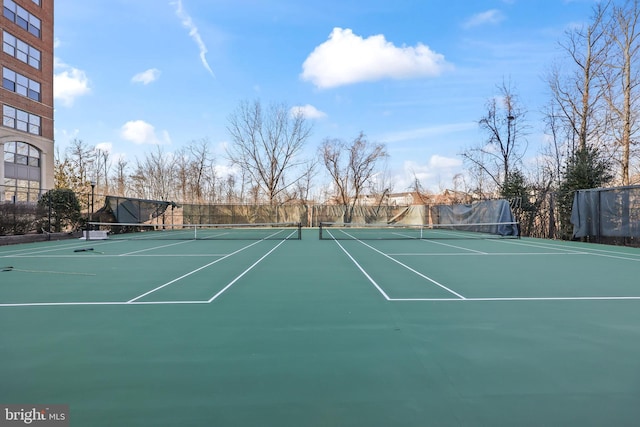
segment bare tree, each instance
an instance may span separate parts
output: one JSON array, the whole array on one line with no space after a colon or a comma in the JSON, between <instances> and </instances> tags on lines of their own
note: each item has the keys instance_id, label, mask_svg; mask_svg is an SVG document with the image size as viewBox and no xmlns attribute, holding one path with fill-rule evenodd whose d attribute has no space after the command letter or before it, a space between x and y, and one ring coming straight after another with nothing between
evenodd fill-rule
<instances>
[{"instance_id":1,"label":"bare tree","mask_svg":"<svg viewBox=\"0 0 640 427\"><path fill-rule=\"evenodd\" d=\"M612 52L608 55L607 71L604 75L606 80L605 95L611 117L613 138L616 146L622 151L619 158L621 170L621 180L623 185L630 185L630 164L632 147L635 136L638 132L638 110L640 106L640 95L638 91L639 78L638 71L640 56L640 32L639 23L640 15L639 0L627 0L622 6L614 5L611 12L612 16L609 34L609 45Z\"/></svg>"},{"instance_id":2,"label":"bare tree","mask_svg":"<svg viewBox=\"0 0 640 427\"><path fill-rule=\"evenodd\" d=\"M222 199L223 194L222 190L223 182L217 173L215 164L213 160L211 160L206 167L206 171L203 175L202 188L202 193L205 200L209 203L220 203Z\"/></svg>"},{"instance_id":3,"label":"bare tree","mask_svg":"<svg viewBox=\"0 0 640 427\"><path fill-rule=\"evenodd\" d=\"M302 174L301 179L298 180L295 191L297 200L298 199L303 203L307 203L310 197L310 193L312 189L313 185L313 179L317 176L318 172L318 163L316 159L311 159L306 162L302 170Z\"/></svg>"},{"instance_id":4,"label":"bare tree","mask_svg":"<svg viewBox=\"0 0 640 427\"><path fill-rule=\"evenodd\" d=\"M90 146L80 139L74 138L71 142L69 148L67 146L66 155L72 166L71 177L72 189L76 192L81 192L88 193L89 184L92 179L93 173L93 166L95 155L93 146Z\"/></svg>"},{"instance_id":5,"label":"bare tree","mask_svg":"<svg viewBox=\"0 0 640 427\"><path fill-rule=\"evenodd\" d=\"M234 175L230 173L224 182L224 187L225 199L226 203L231 203L235 202L237 198L236 191L235 186L236 188L236 179Z\"/></svg>"},{"instance_id":6,"label":"bare tree","mask_svg":"<svg viewBox=\"0 0 640 427\"><path fill-rule=\"evenodd\" d=\"M214 172L212 165L213 163L213 157L210 150L210 145L208 139L200 139L202 140L192 142L187 148L190 155L190 172L189 189L197 201L201 201L203 197L204 186L207 181L214 181L208 175Z\"/></svg>"},{"instance_id":7,"label":"bare tree","mask_svg":"<svg viewBox=\"0 0 640 427\"><path fill-rule=\"evenodd\" d=\"M205 186L213 180L207 175L213 173L212 162L208 141L204 138L203 140L191 142L188 146L182 148L175 152L174 159L176 194L182 202L202 202L205 192Z\"/></svg>"},{"instance_id":8,"label":"bare tree","mask_svg":"<svg viewBox=\"0 0 640 427\"><path fill-rule=\"evenodd\" d=\"M574 151L567 146L566 142L571 133L567 134L568 128L562 124L562 117L559 116L556 103L552 102L545 108L544 115L545 130L547 137L547 144L541 149L542 159L541 169L545 180L550 180L552 188L558 188L560 184L564 164L572 151Z\"/></svg>"},{"instance_id":9,"label":"bare tree","mask_svg":"<svg viewBox=\"0 0 640 427\"><path fill-rule=\"evenodd\" d=\"M82 208L88 211L91 200L91 183L95 178L95 151L93 146L89 146L83 141L79 139L73 139L70 145L66 150L66 156L69 161L64 163L71 168L67 172L71 189L78 196Z\"/></svg>"},{"instance_id":10,"label":"bare tree","mask_svg":"<svg viewBox=\"0 0 640 427\"><path fill-rule=\"evenodd\" d=\"M74 175L72 161L66 156L61 156L59 151L57 146L55 151L54 174L54 189L69 189L73 188Z\"/></svg>"},{"instance_id":11,"label":"bare tree","mask_svg":"<svg viewBox=\"0 0 640 427\"><path fill-rule=\"evenodd\" d=\"M190 170L190 160L188 151L183 147L175 152L173 161L175 193L179 200L185 203L193 202L193 193L189 190Z\"/></svg>"},{"instance_id":12,"label":"bare tree","mask_svg":"<svg viewBox=\"0 0 640 427\"><path fill-rule=\"evenodd\" d=\"M129 177L129 187L131 191L130 197L148 199L152 198L149 189L150 188L146 185L146 181L145 170L143 164L140 160L136 159L135 169Z\"/></svg>"},{"instance_id":13,"label":"bare tree","mask_svg":"<svg viewBox=\"0 0 640 427\"><path fill-rule=\"evenodd\" d=\"M524 120L526 113L519 103L511 85L504 82L499 88L499 96L491 98L486 104L487 112L479 121L479 127L487 136L487 140L480 145L466 150L461 154L465 161L478 168L484 174L488 175L497 188L501 189L508 178L513 168L517 167L526 152L526 141L522 135L526 126Z\"/></svg>"},{"instance_id":14,"label":"bare tree","mask_svg":"<svg viewBox=\"0 0 640 427\"><path fill-rule=\"evenodd\" d=\"M156 200L169 201L174 196L175 184L173 177L175 173L175 164L172 157L164 152L160 146L157 146L156 152L147 153L145 157L142 161L136 160L136 173L131 177L137 191L136 197L147 198Z\"/></svg>"},{"instance_id":15,"label":"bare tree","mask_svg":"<svg viewBox=\"0 0 640 427\"><path fill-rule=\"evenodd\" d=\"M375 197L376 205L380 206L388 201L389 196L393 191L393 181L388 168L386 160L388 158L385 154L376 165L376 170L369 180L366 190L371 196Z\"/></svg>"},{"instance_id":16,"label":"bare tree","mask_svg":"<svg viewBox=\"0 0 640 427\"><path fill-rule=\"evenodd\" d=\"M108 194L109 190L109 172L111 168L111 160L110 151L96 148L94 149L95 161L95 166L96 188L103 194ZM102 189L100 187L102 183Z\"/></svg>"},{"instance_id":17,"label":"bare tree","mask_svg":"<svg viewBox=\"0 0 640 427\"><path fill-rule=\"evenodd\" d=\"M285 176L302 163L299 157L303 148L311 133L311 129L301 111L292 112L283 104L271 105L265 112L259 100L252 103L242 102L234 113L230 115L227 128L232 138L233 144L228 147L227 154L232 163L238 166L250 176L255 186L254 197L258 199L258 191L263 193L270 204L275 204L281 194L300 179L303 175Z\"/></svg>"},{"instance_id":18,"label":"bare tree","mask_svg":"<svg viewBox=\"0 0 640 427\"><path fill-rule=\"evenodd\" d=\"M388 156L385 146L381 144L369 142L361 132L350 144L338 139L326 139L320 147L320 154L324 165L330 175L334 185L337 202L345 206L344 222L351 222L353 215L354 209L364 191L370 183L379 161Z\"/></svg>"},{"instance_id":19,"label":"bare tree","mask_svg":"<svg viewBox=\"0 0 640 427\"><path fill-rule=\"evenodd\" d=\"M116 175L114 179L115 182L116 194L120 196L127 196L127 183L128 179L127 170L127 166L128 164L124 157L120 157L117 161L116 166Z\"/></svg>"},{"instance_id":20,"label":"bare tree","mask_svg":"<svg viewBox=\"0 0 640 427\"><path fill-rule=\"evenodd\" d=\"M492 194L496 192L496 185L492 178L489 175L485 166L489 162L488 155L481 150L475 148L475 151L467 150L468 152L462 154L467 164L466 170L469 176L468 192L474 197L481 199L487 198ZM466 159L466 156L473 157L473 161Z\"/></svg>"},{"instance_id":21,"label":"bare tree","mask_svg":"<svg viewBox=\"0 0 640 427\"><path fill-rule=\"evenodd\" d=\"M547 78L550 89L556 117L556 126L565 126L572 153L575 149L584 150L591 141L597 141L604 133L604 127L606 123L603 119L602 104L604 89L602 84L603 68L606 62L608 50L606 38L606 17L610 2L599 3L594 7L593 16L589 25L579 28L574 28L566 32L564 41L560 42L560 46L568 60L568 64L562 64L569 69L563 72L563 68L559 64L554 67Z\"/></svg>"}]
</instances>

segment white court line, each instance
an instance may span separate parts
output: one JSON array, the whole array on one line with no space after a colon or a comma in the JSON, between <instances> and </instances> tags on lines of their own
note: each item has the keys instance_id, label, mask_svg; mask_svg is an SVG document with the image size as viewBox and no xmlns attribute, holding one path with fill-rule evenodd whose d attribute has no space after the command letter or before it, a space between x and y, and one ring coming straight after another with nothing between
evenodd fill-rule
<instances>
[{"instance_id":1,"label":"white court line","mask_svg":"<svg viewBox=\"0 0 640 427\"><path fill-rule=\"evenodd\" d=\"M28 254L23 254L5 255L0 257L7 258L11 258L28 257L35 254L39 254L64 250L79 248L85 248L90 244L86 243L82 243L78 244L77 243L72 245L65 245L64 247L58 246L57 247L44 250L37 250L33 251ZM98 245L101 246L116 243L121 243L116 241L112 241L110 242L102 242Z\"/></svg>"},{"instance_id":2,"label":"white court line","mask_svg":"<svg viewBox=\"0 0 640 427\"><path fill-rule=\"evenodd\" d=\"M135 237L126 237L128 236L132 236L135 234L127 233L123 233L121 237L117 237L121 234L114 234L112 240L117 241L144 241L157 240L176 239L178 238L186 240L195 240L193 237L193 233L189 230L177 231L173 230L153 230L153 231L142 233ZM167 231L167 235L171 235L173 237L159 237L166 231ZM141 235L146 233L151 233L148 235ZM162 224L158 224L159 227Z\"/></svg>"},{"instance_id":3,"label":"white court line","mask_svg":"<svg viewBox=\"0 0 640 427\"><path fill-rule=\"evenodd\" d=\"M138 301L130 303L129 302L123 303L121 304L126 305L152 305L175 304L206 304L209 302L207 301L194 300L192 301L187 300L183 301Z\"/></svg>"},{"instance_id":4,"label":"white court line","mask_svg":"<svg viewBox=\"0 0 640 427\"><path fill-rule=\"evenodd\" d=\"M455 298L394 298L389 300L393 302L420 301L439 302L466 301L472 302L485 301L607 301L630 300L640 300L640 296L597 296L593 297L502 297L480 298L467 298L463 299Z\"/></svg>"},{"instance_id":5,"label":"white court line","mask_svg":"<svg viewBox=\"0 0 640 427\"><path fill-rule=\"evenodd\" d=\"M220 236L223 236L228 234L232 235L231 231L226 233L222 233L218 234L208 237L200 238L199 240L207 241L214 240L225 240L223 239L219 239ZM262 240L268 240L281 233L285 233L290 230L284 229L280 229L282 230L278 230L271 234L261 239ZM292 236L297 233L297 229L295 232L292 232L288 235L282 240L287 240Z\"/></svg>"},{"instance_id":6,"label":"white court line","mask_svg":"<svg viewBox=\"0 0 640 427\"><path fill-rule=\"evenodd\" d=\"M452 294L462 299L466 299L464 296L456 292L433 279L423 274L401 262L390 256L369 245L361 240L356 239L355 237L346 232L341 230L341 232L349 236L360 243L369 248L391 260L412 272L417 275L425 279L447 291Z\"/></svg>"},{"instance_id":7,"label":"white court line","mask_svg":"<svg viewBox=\"0 0 640 427\"><path fill-rule=\"evenodd\" d=\"M0 303L0 307L26 307L59 306L98 306L102 305L106 306L133 305L149 305L172 304L207 304L207 301L159 301L137 302L126 302L55 302L31 303Z\"/></svg>"},{"instance_id":8,"label":"white court line","mask_svg":"<svg viewBox=\"0 0 640 427\"><path fill-rule=\"evenodd\" d=\"M601 257L617 259L632 261L640 262L640 258L630 258L623 256L617 256L605 254L595 253L589 253L589 255L591 255Z\"/></svg>"},{"instance_id":9,"label":"white court line","mask_svg":"<svg viewBox=\"0 0 640 427\"><path fill-rule=\"evenodd\" d=\"M140 250L130 252L121 254L117 255L119 256L128 256L130 255L139 253L158 249L173 246L191 242L193 240L184 240L186 241L182 241L175 243L168 244Z\"/></svg>"},{"instance_id":10,"label":"white court line","mask_svg":"<svg viewBox=\"0 0 640 427\"><path fill-rule=\"evenodd\" d=\"M266 240L280 233L283 230L281 230L267 236L264 238L222 257L197 269L196 269L168 282L132 299L127 302L131 303L139 299L176 282L208 267L221 261L242 251ZM287 239L285 239L276 246L277 247L281 245ZM289 237L295 233L291 233L288 237ZM268 252L270 253L274 250L272 250Z\"/></svg>"},{"instance_id":11,"label":"white court line","mask_svg":"<svg viewBox=\"0 0 640 427\"><path fill-rule=\"evenodd\" d=\"M36 249L42 249L40 248L36 248L30 247L28 248L18 249L14 249L0 252L0 257L5 256L12 256L9 254L14 253L25 252L32 251ZM72 246L77 245L77 242L75 238L74 240L69 243L65 244L57 245L56 247L58 248L63 249L68 246ZM46 241L44 242L36 242L38 243L42 243L46 244L48 242Z\"/></svg>"},{"instance_id":12,"label":"white court line","mask_svg":"<svg viewBox=\"0 0 640 427\"><path fill-rule=\"evenodd\" d=\"M178 257L204 257L225 256L226 253L197 254L183 254L177 253L175 254L139 254L127 255L127 257L148 257L152 258L159 257L169 257L173 258ZM21 255L20 258L84 258L87 256L83 254L71 254L67 255ZM121 257L121 254L100 254L100 258Z\"/></svg>"},{"instance_id":13,"label":"white court line","mask_svg":"<svg viewBox=\"0 0 640 427\"><path fill-rule=\"evenodd\" d=\"M163 288L187 277L206 268L219 262L236 254L257 244L263 241L260 240L239 249L216 260L198 268L187 273L164 284L159 286L136 297L128 301L128 303L132 303L139 299L144 297Z\"/></svg>"},{"instance_id":14,"label":"white court line","mask_svg":"<svg viewBox=\"0 0 640 427\"><path fill-rule=\"evenodd\" d=\"M472 252L479 254L488 254L485 252L471 249L454 245L436 241L428 239L418 239L425 243L429 243L436 244L457 249L459 249ZM402 234L398 234L406 237L410 237L412 236Z\"/></svg>"},{"instance_id":15,"label":"white court line","mask_svg":"<svg viewBox=\"0 0 640 427\"><path fill-rule=\"evenodd\" d=\"M552 249L564 252L565 253L571 253L580 254L584 255L589 253L583 250L573 249L558 245L542 244L537 244L533 242L528 242L521 240L515 241L499 240L495 241L504 244L506 244L522 246L538 248L547 249Z\"/></svg>"},{"instance_id":16,"label":"white court line","mask_svg":"<svg viewBox=\"0 0 640 427\"><path fill-rule=\"evenodd\" d=\"M428 256L426 257L435 256L437 257L442 256L534 256L543 255L550 256L548 255L557 256L580 255L590 255L586 253L582 253L542 252L528 252L518 253L504 252L502 253L390 253L387 255L394 256Z\"/></svg>"},{"instance_id":17,"label":"white court line","mask_svg":"<svg viewBox=\"0 0 640 427\"><path fill-rule=\"evenodd\" d=\"M640 296L633 297L615 296L602 296L600 297L508 297L486 298L464 298L466 299L455 298L385 298L391 302L482 302L519 301L521 302L534 301L542 302L547 301L636 301L640 300ZM171 305L208 304L212 301L202 301L195 300L191 301L138 301L130 303L128 302L54 302L32 303L0 303L0 307L45 307L68 306L121 306L144 305Z\"/></svg>"},{"instance_id":18,"label":"white court line","mask_svg":"<svg viewBox=\"0 0 640 427\"><path fill-rule=\"evenodd\" d=\"M338 240L334 238L334 241L351 260L356 266L365 276L376 288L383 296L388 302L390 298L386 293L375 281L364 269L351 255L339 242ZM328 234L332 237L334 237L330 230Z\"/></svg>"},{"instance_id":19,"label":"white court line","mask_svg":"<svg viewBox=\"0 0 640 427\"><path fill-rule=\"evenodd\" d=\"M287 240L283 240L277 245L268 252L249 267L234 279L222 289L207 301L210 303L216 299L252 269L264 259L273 252L281 245ZM290 237L291 235L287 236Z\"/></svg>"},{"instance_id":20,"label":"white court line","mask_svg":"<svg viewBox=\"0 0 640 427\"><path fill-rule=\"evenodd\" d=\"M619 251L600 249L597 247L585 247L581 249L595 255L608 256L606 255L613 254L615 258L615 256L620 256L625 258L622 259L626 259L626 257L636 257L640 260L640 252L635 254L631 253L627 253ZM564 246L556 244L550 243L540 243L541 246L548 246L554 248L559 248ZM635 260L636 258L630 258L631 260ZM537 241L533 243L538 243Z\"/></svg>"},{"instance_id":21,"label":"white court line","mask_svg":"<svg viewBox=\"0 0 640 427\"><path fill-rule=\"evenodd\" d=\"M532 242L526 243L521 243L505 241L499 241L506 244L517 244L525 246L549 249L561 250L570 253L598 256L601 257L619 259L633 261L640 261L640 254L629 254L622 252L593 248L582 248L579 250L566 248L565 246L549 243Z\"/></svg>"},{"instance_id":22,"label":"white court line","mask_svg":"<svg viewBox=\"0 0 640 427\"><path fill-rule=\"evenodd\" d=\"M230 234L230 232L226 232L224 233L216 234L212 236L207 236L199 238L199 240L217 240L218 238L218 237Z\"/></svg>"},{"instance_id":23,"label":"white court line","mask_svg":"<svg viewBox=\"0 0 640 427\"><path fill-rule=\"evenodd\" d=\"M448 247L470 251L478 254L482 254L486 255L488 253L481 251L475 250L467 248L454 245L448 244L442 242L438 242L433 240L425 239L421 239L423 242L428 243L436 244Z\"/></svg>"}]
</instances>

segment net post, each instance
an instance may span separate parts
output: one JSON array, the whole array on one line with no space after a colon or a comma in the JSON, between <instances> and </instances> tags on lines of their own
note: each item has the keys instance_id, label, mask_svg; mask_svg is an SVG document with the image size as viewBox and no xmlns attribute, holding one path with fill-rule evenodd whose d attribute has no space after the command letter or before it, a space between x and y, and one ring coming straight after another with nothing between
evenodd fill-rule
<instances>
[{"instance_id":1,"label":"net post","mask_svg":"<svg viewBox=\"0 0 640 427\"><path fill-rule=\"evenodd\" d=\"M301 222L298 222L297 225L298 240L301 240L302 238L302 227Z\"/></svg>"}]
</instances>

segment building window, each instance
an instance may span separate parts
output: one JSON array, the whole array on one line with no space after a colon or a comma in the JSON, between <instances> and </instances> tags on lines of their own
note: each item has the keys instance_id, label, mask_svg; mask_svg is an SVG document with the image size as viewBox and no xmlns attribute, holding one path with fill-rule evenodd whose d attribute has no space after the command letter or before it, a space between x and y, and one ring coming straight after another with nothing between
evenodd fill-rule
<instances>
[{"instance_id":1,"label":"building window","mask_svg":"<svg viewBox=\"0 0 640 427\"><path fill-rule=\"evenodd\" d=\"M4 143L4 151L5 173L4 181L5 187L5 200L14 200L18 202L36 202L40 193L40 164L41 154L39 150L28 143L16 141Z\"/></svg>"},{"instance_id":2,"label":"building window","mask_svg":"<svg viewBox=\"0 0 640 427\"><path fill-rule=\"evenodd\" d=\"M40 165L40 151L31 145L24 142L9 142L5 143L4 154L4 161L7 163L14 163L20 165L39 167Z\"/></svg>"},{"instance_id":3,"label":"building window","mask_svg":"<svg viewBox=\"0 0 640 427\"><path fill-rule=\"evenodd\" d=\"M8 54L33 67L33 68L40 69L40 65L41 53L38 49L19 39L7 32L3 30L3 51Z\"/></svg>"},{"instance_id":4,"label":"building window","mask_svg":"<svg viewBox=\"0 0 640 427\"><path fill-rule=\"evenodd\" d=\"M3 16L8 19L38 38L41 38L41 21L36 17L25 10L25 9L18 5L12 0L3 0Z\"/></svg>"},{"instance_id":5,"label":"building window","mask_svg":"<svg viewBox=\"0 0 640 427\"><path fill-rule=\"evenodd\" d=\"M4 184L5 196L4 200L16 202L37 202L40 194L40 183L39 181L8 178L4 178Z\"/></svg>"},{"instance_id":6,"label":"building window","mask_svg":"<svg viewBox=\"0 0 640 427\"><path fill-rule=\"evenodd\" d=\"M26 77L7 68L3 68L3 88L17 93L38 102L41 100L40 93L40 84L37 82Z\"/></svg>"},{"instance_id":7,"label":"building window","mask_svg":"<svg viewBox=\"0 0 640 427\"><path fill-rule=\"evenodd\" d=\"M41 6L41 1L39 0L32 0L34 4L39 5L37 6Z\"/></svg>"},{"instance_id":8,"label":"building window","mask_svg":"<svg viewBox=\"0 0 640 427\"><path fill-rule=\"evenodd\" d=\"M3 119L2 124L3 126L15 129L35 135L41 135L40 131L41 129L41 117L3 104Z\"/></svg>"}]
</instances>

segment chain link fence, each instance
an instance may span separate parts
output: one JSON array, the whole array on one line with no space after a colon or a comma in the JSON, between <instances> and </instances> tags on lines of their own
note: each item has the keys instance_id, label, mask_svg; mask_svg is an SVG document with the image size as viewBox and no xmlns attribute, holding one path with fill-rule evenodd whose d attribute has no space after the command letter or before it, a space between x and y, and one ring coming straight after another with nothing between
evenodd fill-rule
<instances>
[{"instance_id":1,"label":"chain link fence","mask_svg":"<svg viewBox=\"0 0 640 427\"><path fill-rule=\"evenodd\" d=\"M345 206L322 204L300 204L274 205L252 204L186 204L102 195L92 191L76 193L80 206L79 221L63 231L68 232L79 231L85 227L87 221L108 222L138 222L164 224L240 224L263 223L299 223L304 227L317 227L322 222L343 222L348 210ZM577 230L588 230L575 232L574 227L576 223L570 220L571 212L564 212L559 203L560 195L550 190L531 195L528 200L516 199L508 201L515 217L520 224L522 236L556 239L580 239L593 242L640 246L640 186L605 189L581 190L575 193L582 206L581 222ZM50 212L39 206L31 188L12 188L11 197L0 202L0 236L52 232ZM352 223L421 224L437 223L433 216L433 205L392 206L383 204L376 206L355 206L350 214ZM586 199L592 200L587 216L584 203ZM46 191L41 189L37 195L42 196Z\"/></svg>"}]
</instances>

